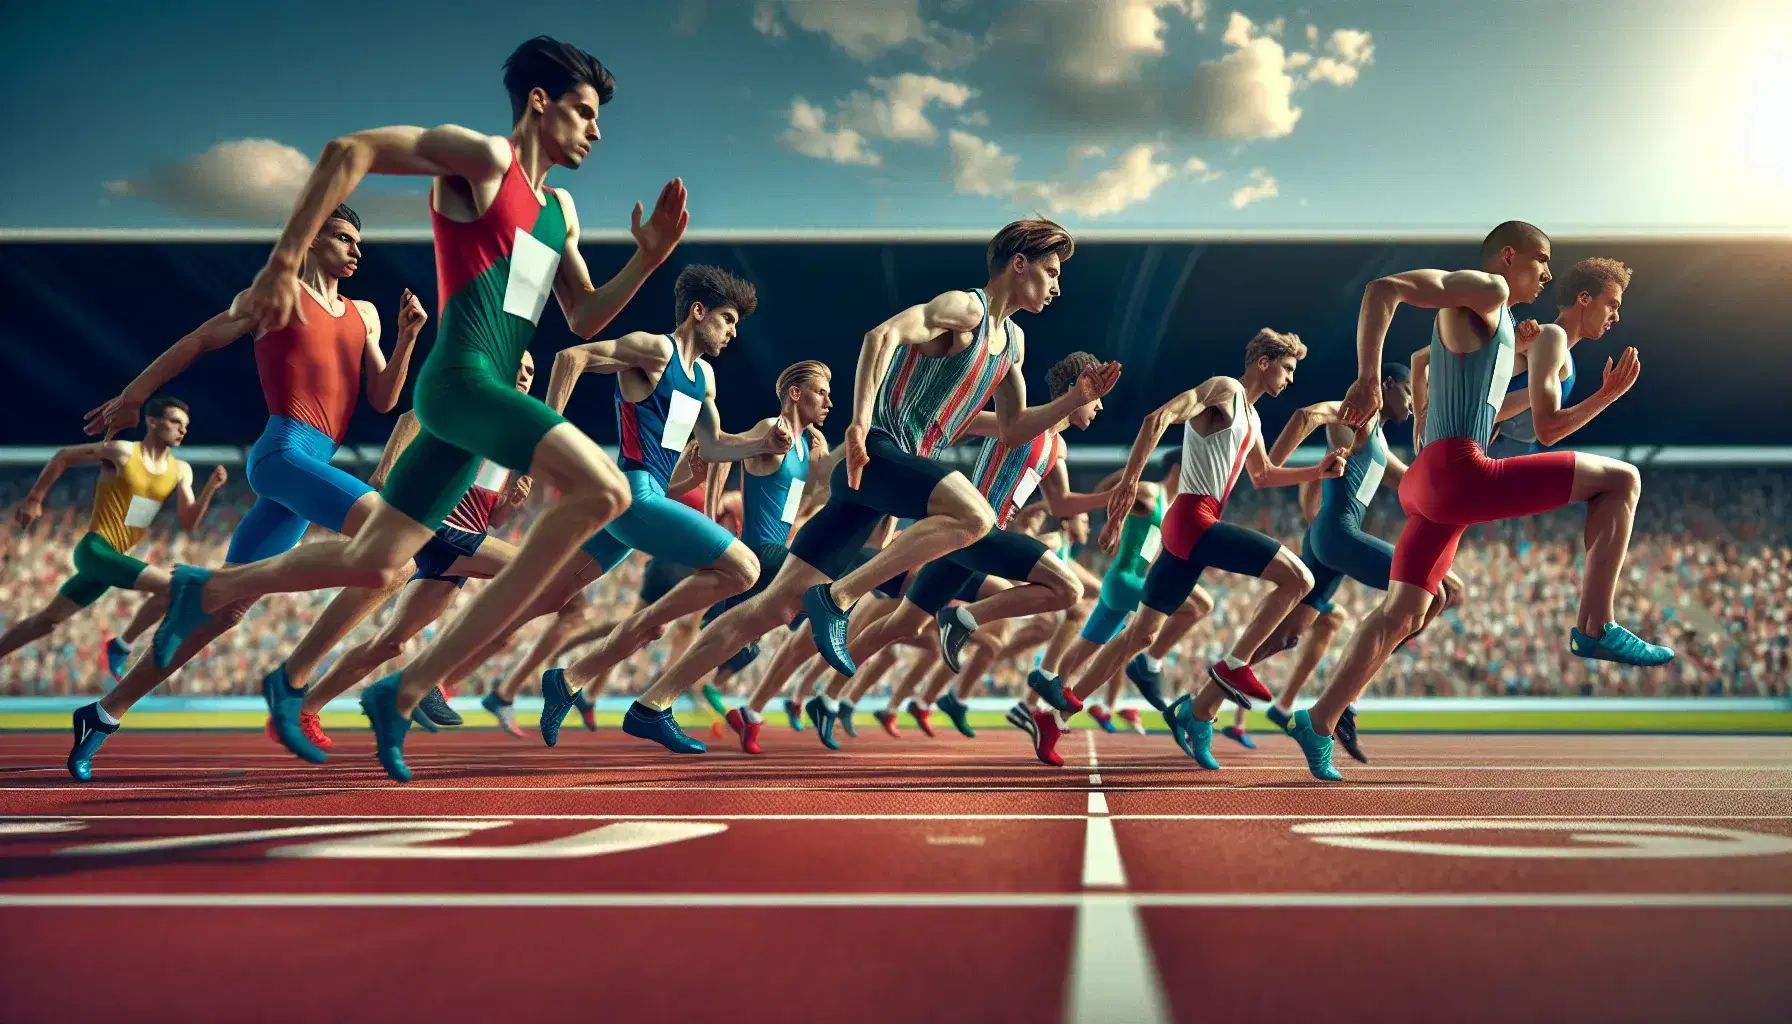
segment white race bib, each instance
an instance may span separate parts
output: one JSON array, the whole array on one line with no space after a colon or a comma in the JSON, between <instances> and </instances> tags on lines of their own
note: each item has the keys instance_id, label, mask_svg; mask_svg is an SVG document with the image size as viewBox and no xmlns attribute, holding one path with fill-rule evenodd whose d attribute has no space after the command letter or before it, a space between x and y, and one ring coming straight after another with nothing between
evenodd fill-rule
<instances>
[{"instance_id":1,"label":"white race bib","mask_svg":"<svg viewBox=\"0 0 1792 1024\"><path fill-rule=\"evenodd\" d=\"M1515 347L1502 345L1498 350L1487 397L1487 403L1497 412L1502 404L1511 379L1515 358Z\"/></svg>"},{"instance_id":2,"label":"white race bib","mask_svg":"<svg viewBox=\"0 0 1792 1024\"><path fill-rule=\"evenodd\" d=\"M681 452L689 440L703 404L682 391L673 391L671 396L661 443L663 448Z\"/></svg>"},{"instance_id":3,"label":"white race bib","mask_svg":"<svg viewBox=\"0 0 1792 1024\"><path fill-rule=\"evenodd\" d=\"M561 256L560 252L544 244L518 227L515 235L503 305L504 312L537 324L552 286Z\"/></svg>"},{"instance_id":4,"label":"white race bib","mask_svg":"<svg viewBox=\"0 0 1792 1024\"><path fill-rule=\"evenodd\" d=\"M1385 469L1385 463L1372 461L1355 493L1355 498L1357 502L1365 506L1369 504L1375 493L1383 477Z\"/></svg>"},{"instance_id":5,"label":"white race bib","mask_svg":"<svg viewBox=\"0 0 1792 1024\"><path fill-rule=\"evenodd\" d=\"M1159 526L1153 525L1148 528L1145 539L1141 546L1140 553L1141 558L1147 562L1153 561L1162 550L1161 533Z\"/></svg>"},{"instance_id":6,"label":"white race bib","mask_svg":"<svg viewBox=\"0 0 1792 1024\"><path fill-rule=\"evenodd\" d=\"M484 461L475 481L475 485L489 491L498 491L503 488L510 472L498 463Z\"/></svg>"},{"instance_id":7,"label":"white race bib","mask_svg":"<svg viewBox=\"0 0 1792 1024\"><path fill-rule=\"evenodd\" d=\"M804 489L802 483L793 481L787 495L781 517L781 521L786 524L794 524L800 507Z\"/></svg>"},{"instance_id":8,"label":"white race bib","mask_svg":"<svg viewBox=\"0 0 1792 1024\"><path fill-rule=\"evenodd\" d=\"M1015 509L1021 509L1038 486L1041 479L1038 473L1031 467L1025 467L1013 495L1012 501Z\"/></svg>"},{"instance_id":9,"label":"white race bib","mask_svg":"<svg viewBox=\"0 0 1792 1024\"><path fill-rule=\"evenodd\" d=\"M127 527L136 528L149 528L161 506L162 502L139 496L133 496L125 515L124 522Z\"/></svg>"}]
</instances>

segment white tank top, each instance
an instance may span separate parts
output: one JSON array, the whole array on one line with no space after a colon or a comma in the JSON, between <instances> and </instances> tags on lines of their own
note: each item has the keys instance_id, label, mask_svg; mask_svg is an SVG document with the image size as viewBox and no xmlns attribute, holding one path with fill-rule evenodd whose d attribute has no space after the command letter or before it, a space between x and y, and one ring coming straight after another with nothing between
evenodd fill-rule
<instances>
[{"instance_id":1,"label":"white tank top","mask_svg":"<svg viewBox=\"0 0 1792 1024\"><path fill-rule=\"evenodd\" d=\"M1228 426L1204 437L1193 428L1192 421L1185 423L1179 490L1182 495L1210 495L1224 504L1244 465L1245 456L1261 428L1256 412L1241 390L1234 393L1231 421Z\"/></svg>"}]
</instances>

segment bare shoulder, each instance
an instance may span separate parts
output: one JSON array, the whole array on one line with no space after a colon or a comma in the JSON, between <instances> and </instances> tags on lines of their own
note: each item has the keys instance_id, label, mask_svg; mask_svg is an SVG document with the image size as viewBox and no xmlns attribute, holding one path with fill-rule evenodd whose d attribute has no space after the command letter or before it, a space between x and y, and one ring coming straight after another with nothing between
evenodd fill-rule
<instances>
[{"instance_id":1,"label":"bare shoulder","mask_svg":"<svg viewBox=\"0 0 1792 1024\"><path fill-rule=\"evenodd\" d=\"M1204 404L1229 398L1243 390L1242 384L1236 379L1228 376L1221 375L1209 378L1196 388L1197 395Z\"/></svg>"},{"instance_id":2,"label":"bare shoulder","mask_svg":"<svg viewBox=\"0 0 1792 1024\"><path fill-rule=\"evenodd\" d=\"M579 221L575 203L569 191L560 187L553 187L549 190L557 197L566 223L569 236L577 237L579 231Z\"/></svg>"},{"instance_id":3,"label":"bare shoulder","mask_svg":"<svg viewBox=\"0 0 1792 1024\"><path fill-rule=\"evenodd\" d=\"M971 290L955 290L942 293L929 302L926 307L927 317L932 324L942 329L973 330L981 321L985 313L984 302Z\"/></svg>"}]
</instances>

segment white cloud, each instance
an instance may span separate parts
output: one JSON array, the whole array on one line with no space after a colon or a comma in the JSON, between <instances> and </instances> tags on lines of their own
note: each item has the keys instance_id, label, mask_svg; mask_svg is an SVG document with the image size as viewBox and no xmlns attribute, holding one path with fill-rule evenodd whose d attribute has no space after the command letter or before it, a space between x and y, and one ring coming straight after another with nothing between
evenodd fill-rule
<instances>
[{"instance_id":1,"label":"white cloud","mask_svg":"<svg viewBox=\"0 0 1792 1024\"><path fill-rule=\"evenodd\" d=\"M1197 121L1215 135L1230 138L1279 138L1292 133L1303 111L1291 103L1297 82L1288 70L1287 53L1279 42L1260 30L1243 14L1233 11L1221 39L1230 52L1218 60L1201 62L1195 77L1194 104Z\"/></svg>"},{"instance_id":2,"label":"white cloud","mask_svg":"<svg viewBox=\"0 0 1792 1024\"><path fill-rule=\"evenodd\" d=\"M1193 175L1203 183L1215 180L1222 176L1221 172L1214 170L1202 159L1195 157L1190 157L1184 164L1182 169L1183 173Z\"/></svg>"},{"instance_id":3,"label":"white cloud","mask_svg":"<svg viewBox=\"0 0 1792 1024\"><path fill-rule=\"evenodd\" d=\"M1303 51L1296 51L1287 55L1287 66L1293 68L1301 68L1313 62L1314 58L1312 53Z\"/></svg>"},{"instance_id":4,"label":"white cloud","mask_svg":"<svg viewBox=\"0 0 1792 1024\"><path fill-rule=\"evenodd\" d=\"M966 132L954 129L949 134L948 139L955 189L960 192L982 195L1003 195L1013 190L1018 157L1004 154L998 145Z\"/></svg>"},{"instance_id":5,"label":"white cloud","mask_svg":"<svg viewBox=\"0 0 1792 1024\"><path fill-rule=\"evenodd\" d=\"M1309 45L1315 47L1319 46L1319 31L1316 25L1310 24L1306 26L1305 35Z\"/></svg>"},{"instance_id":6,"label":"white cloud","mask_svg":"<svg viewBox=\"0 0 1792 1024\"><path fill-rule=\"evenodd\" d=\"M984 111L978 110L958 117L957 122L962 125L977 127L988 126L991 122L988 114Z\"/></svg>"},{"instance_id":7,"label":"white cloud","mask_svg":"<svg viewBox=\"0 0 1792 1024\"><path fill-rule=\"evenodd\" d=\"M1255 168L1250 172L1251 182L1234 191L1231 197L1231 204L1236 209L1241 209L1253 203L1277 197L1279 193L1278 181L1263 168Z\"/></svg>"},{"instance_id":8,"label":"white cloud","mask_svg":"<svg viewBox=\"0 0 1792 1024\"><path fill-rule=\"evenodd\" d=\"M313 168L313 161L297 148L269 139L259 138L224 141L174 164L160 167L141 177L106 182L104 187L111 195L140 199L191 217L259 225L283 225ZM349 200L368 228L428 222L427 196L423 191L391 192L375 190L358 190Z\"/></svg>"},{"instance_id":9,"label":"white cloud","mask_svg":"<svg viewBox=\"0 0 1792 1024\"><path fill-rule=\"evenodd\" d=\"M1145 62L1163 55L1168 24L1158 11L1168 8L1199 23L1205 12L1205 0L1039 0L1017 5L992 32L993 39L1044 49L1043 70L1051 77L1087 86L1111 86L1135 80Z\"/></svg>"},{"instance_id":10,"label":"white cloud","mask_svg":"<svg viewBox=\"0 0 1792 1024\"><path fill-rule=\"evenodd\" d=\"M869 137L900 141L931 143L937 139L938 131L925 115L926 106L935 103L955 109L961 108L976 92L965 85L926 75L904 73L894 78L870 78L869 84L882 92L883 96L873 96L863 92L854 92L841 102L836 118L837 123Z\"/></svg>"},{"instance_id":11,"label":"white cloud","mask_svg":"<svg viewBox=\"0 0 1792 1024\"><path fill-rule=\"evenodd\" d=\"M1071 147L1070 153L1072 160L1079 160L1094 157L1103 156L1107 153L1103 147L1091 144L1083 144Z\"/></svg>"},{"instance_id":12,"label":"white cloud","mask_svg":"<svg viewBox=\"0 0 1792 1024\"><path fill-rule=\"evenodd\" d=\"M793 100L789 115L789 125L782 137L794 150L808 156L837 163L876 166L881 164L881 156L867 149L865 137L851 128L829 129L827 113L798 96Z\"/></svg>"},{"instance_id":13,"label":"white cloud","mask_svg":"<svg viewBox=\"0 0 1792 1024\"><path fill-rule=\"evenodd\" d=\"M914 46L930 66L937 68L959 67L969 62L976 52L976 40L967 34L922 18L919 0L761 0L754 9L753 25L763 35L778 37L785 34L785 21L804 31L828 36L833 42L855 58L868 61L891 50Z\"/></svg>"},{"instance_id":14,"label":"white cloud","mask_svg":"<svg viewBox=\"0 0 1792 1024\"><path fill-rule=\"evenodd\" d=\"M1327 54L1319 57L1306 77L1308 81L1323 81L1335 86L1344 87L1354 84L1359 76L1359 68L1373 63L1374 47L1370 33L1352 29L1336 29L1326 42Z\"/></svg>"}]
</instances>

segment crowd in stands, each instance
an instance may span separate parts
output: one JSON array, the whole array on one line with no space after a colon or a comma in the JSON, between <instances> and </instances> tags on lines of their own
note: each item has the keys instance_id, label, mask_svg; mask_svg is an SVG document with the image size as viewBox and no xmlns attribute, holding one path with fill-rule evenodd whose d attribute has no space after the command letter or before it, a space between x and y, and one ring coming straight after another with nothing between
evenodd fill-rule
<instances>
[{"instance_id":1,"label":"crowd in stands","mask_svg":"<svg viewBox=\"0 0 1792 1024\"><path fill-rule=\"evenodd\" d=\"M1643 671L1574 658L1566 646L1580 587L1584 510L1577 506L1545 516L1475 528L1465 537L1455 568L1470 588L1466 601L1390 661L1371 696L1786 696L1792 676L1792 630L1786 597L1792 590L1792 470L1647 470L1617 616L1640 635L1674 646L1681 656L1670 666ZM239 627L211 646L158 692L170 695L252 694L335 592L277 595L259 602ZM76 472L56 485L41 521L25 532L8 523L0 530L0 627L46 604L71 572L70 550L86 529L94 475ZM51 695L100 692L110 685L101 658L104 641L122 631L144 596L115 590L50 636L0 662L0 695ZM233 528L255 499L239 477L233 477L196 533L179 533L167 511L135 554L154 564L220 564ZM1265 586L1258 582L1211 572L1202 582L1217 599L1217 610L1171 658L1171 678L1198 685L1208 663L1224 654ZM1294 488L1257 493L1242 485L1227 507L1227 518L1272 534L1297 551L1303 528ZM632 607L644 560L638 554L587 591L598 614L618 617ZM670 653L661 641L623 666L612 679L613 695L641 690ZM470 692L485 692L522 655L545 622L521 631L504 653L465 680ZM978 688L978 695L1019 694L1033 657L998 666ZM1366 529L1390 540L1398 534L1402 518L1391 492L1374 501ZM0 507L13 508L32 484L34 468L0 472ZM1376 593L1346 581L1337 605L1354 623L1372 607ZM1333 670L1348 638L1348 625L1307 691L1314 696ZM1267 685L1277 688L1293 661L1287 654L1259 670ZM501 532L514 540L541 506L539 496ZM359 626L350 643L369 637L389 608ZM741 686L753 686L769 655L738 677ZM1081 556L1099 573L1107 559L1092 547Z\"/></svg>"}]
</instances>

